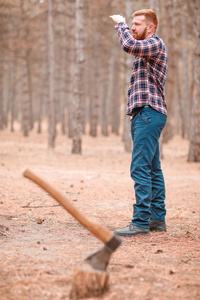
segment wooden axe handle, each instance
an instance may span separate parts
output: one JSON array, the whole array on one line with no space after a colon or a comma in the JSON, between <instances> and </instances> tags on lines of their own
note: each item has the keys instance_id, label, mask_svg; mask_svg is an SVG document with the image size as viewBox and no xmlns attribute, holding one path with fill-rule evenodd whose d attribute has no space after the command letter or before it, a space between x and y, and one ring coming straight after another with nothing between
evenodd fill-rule
<instances>
[{"instance_id":1,"label":"wooden axe handle","mask_svg":"<svg viewBox=\"0 0 200 300\"><path fill-rule=\"evenodd\" d=\"M66 197L50 184L30 170L26 168L23 172L23 176L29 179L37 184L47 192L65 208L77 221L85 227L99 239L104 243L108 242L112 238L114 234L110 231L102 226L94 222L92 222L83 214L76 208L72 205Z\"/></svg>"}]
</instances>

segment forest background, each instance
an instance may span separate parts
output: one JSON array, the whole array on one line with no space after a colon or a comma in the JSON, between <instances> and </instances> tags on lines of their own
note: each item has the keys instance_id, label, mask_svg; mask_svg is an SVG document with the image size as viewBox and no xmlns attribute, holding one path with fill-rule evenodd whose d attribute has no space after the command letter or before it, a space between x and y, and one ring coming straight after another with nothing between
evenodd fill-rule
<instances>
[{"instance_id":1,"label":"forest background","mask_svg":"<svg viewBox=\"0 0 200 300\"><path fill-rule=\"evenodd\" d=\"M124 227L131 218L135 198L133 184L129 172L132 146L129 118L126 114L127 91L134 57L122 51L110 15L119 14L125 17L130 27L134 10L151 7L156 11L160 21L158 34L166 44L169 58L169 66L165 92L168 109L168 120L161 139L163 157L162 164L166 188L167 232L153 232L149 235L123 238L123 243L113 255L108 266L109 280L109 290L100 298L107 300L139 300L200 299L200 248L200 205L200 32L200 0L29 0L0 0L0 245L0 299L30 300L58 300L69 299L73 270L84 263L83 258L102 246L101 242L85 229L53 199L46 193L22 176L22 171L26 166L58 189L72 203L91 220L112 231Z\"/></svg>"},{"instance_id":2,"label":"forest background","mask_svg":"<svg viewBox=\"0 0 200 300\"><path fill-rule=\"evenodd\" d=\"M133 1L107 0L65 0L0 0L0 6L0 130L9 128L13 131L17 130L19 123L24 136L30 135L33 128L37 129L38 135L43 129L45 120L48 124L48 147L55 148L57 134L65 134L73 140L72 153L82 153L82 134L89 134L95 138L99 133L107 137L111 133L122 136L126 151L131 151L130 124L129 119L126 115L126 95L134 57L123 52L120 47L113 23L108 17L112 14L120 14L126 17L127 23L131 27L132 14L136 9L151 8L155 10L159 17L159 23L158 34L166 44L168 50L169 62L168 77L166 87L166 98L168 109L168 121L162 139L164 143L171 139L175 133L190 140L190 149L188 155L189 161L200 161L200 93L199 54L200 50L199 1L175 0L137 0Z\"/></svg>"}]
</instances>

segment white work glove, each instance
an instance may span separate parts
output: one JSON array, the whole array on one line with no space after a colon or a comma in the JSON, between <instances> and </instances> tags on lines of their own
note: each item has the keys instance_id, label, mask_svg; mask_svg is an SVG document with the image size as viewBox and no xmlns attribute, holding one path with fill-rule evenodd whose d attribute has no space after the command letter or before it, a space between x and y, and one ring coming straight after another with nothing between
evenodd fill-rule
<instances>
[{"instance_id":1,"label":"white work glove","mask_svg":"<svg viewBox=\"0 0 200 300\"><path fill-rule=\"evenodd\" d=\"M116 23L118 23L122 22L126 23L126 22L125 18L119 15L113 15L109 17Z\"/></svg>"}]
</instances>

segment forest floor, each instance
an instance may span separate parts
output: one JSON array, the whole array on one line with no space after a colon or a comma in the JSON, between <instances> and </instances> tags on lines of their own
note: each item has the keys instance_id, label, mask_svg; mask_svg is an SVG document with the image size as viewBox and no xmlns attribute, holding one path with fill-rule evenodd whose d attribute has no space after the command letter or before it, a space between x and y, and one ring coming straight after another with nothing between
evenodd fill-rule
<instances>
[{"instance_id":1,"label":"forest floor","mask_svg":"<svg viewBox=\"0 0 200 300\"><path fill-rule=\"evenodd\" d=\"M0 133L0 300L12 300L37 299L46 300L69 299L70 288L74 268L84 264L84 257L101 247L102 243L95 238L64 210L55 200L33 183L22 176L22 169L28 167L54 185L79 209L87 215L90 219L99 223L111 230L127 225L132 215L132 205L135 200L133 189L133 183L129 176L130 154L124 152L120 137L115 136L92 138L88 136L83 136L83 155L71 155L71 141L61 134L56 141L57 145L54 150L47 149L47 133L39 134L31 132L30 137L26 138L19 132L12 133L6 130ZM199 224L200 212L200 163L187 163L188 142L177 136L163 147L164 158L162 164L166 183L167 197L166 201L167 213L167 233L152 233L148 236L139 236L128 238L122 238L123 242L117 251L113 253L108 267L109 277L109 290L99 299L112 300L130 300L195 299L200 299L200 228ZM41 224L36 223L41 218Z\"/></svg>"}]
</instances>

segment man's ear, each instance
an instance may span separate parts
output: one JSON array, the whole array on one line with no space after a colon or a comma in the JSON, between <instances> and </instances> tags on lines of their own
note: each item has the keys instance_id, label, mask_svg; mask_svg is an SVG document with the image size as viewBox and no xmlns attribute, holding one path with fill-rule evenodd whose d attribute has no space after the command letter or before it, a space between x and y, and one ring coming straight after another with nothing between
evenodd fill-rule
<instances>
[{"instance_id":1,"label":"man's ear","mask_svg":"<svg viewBox=\"0 0 200 300\"><path fill-rule=\"evenodd\" d=\"M154 32L155 32L155 25L153 24L149 24L148 29L149 27L149 33Z\"/></svg>"}]
</instances>

